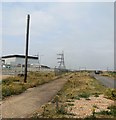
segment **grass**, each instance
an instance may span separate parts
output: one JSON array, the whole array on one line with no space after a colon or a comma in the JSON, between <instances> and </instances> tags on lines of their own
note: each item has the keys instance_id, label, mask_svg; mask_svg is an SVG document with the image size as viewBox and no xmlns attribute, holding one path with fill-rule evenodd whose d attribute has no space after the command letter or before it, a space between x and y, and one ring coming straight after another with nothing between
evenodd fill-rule
<instances>
[{"instance_id":1,"label":"grass","mask_svg":"<svg viewBox=\"0 0 116 120\"><path fill-rule=\"evenodd\" d=\"M80 98L89 98L90 96L90 94L86 92L84 92L80 94L77 96Z\"/></svg>"},{"instance_id":2,"label":"grass","mask_svg":"<svg viewBox=\"0 0 116 120\"><path fill-rule=\"evenodd\" d=\"M68 103L68 106L74 106L74 104L70 103Z\"/></svg>"},{"instance_id":3,"label":"grass","mask_svg":"<svg viewBox=\"0 0 116 120\"><path fill-rule=\"evenodd\" d=\"M107 70L105 73L104 71L101 75L113 78L113 79L116 78L116 72L112 72L110 71L108 72Z\"/></svg>"},{"instance_id":4,"label":"grass","mask_svg":"<svg viewBox=\"0 0 116 120\"><path fill-rule=\"evenodd\" d=\"M56 118L71 118L75 116L71 113L71 111L72 107L74 106L73 102L76 100L81 100L79 99L84 98L86 100L90 100L89 97L93 95L94 96L98 97L101 94L105 94L107 89L104 86L100 85L98 81L91 77L90 76L88 72L76 72L68 78L67 82L64 86L58 93L57 95L59 96L59 112L57 112L56 108L56 104L54 100L54 99L50 102L51 104L47 106L47 110L49 111L49 114L47 114L43 117L47 118L45 117ZM39 111L39 114L42 114L42 111ZM31 117L37 117L35 116L37 115L33 116ZM106 97L108 95L107 93ZM40 117L39 115L38 118ZM93 116L92 117L93 119Z\"/></svg>"},{"instance_id":5,"label":"grass","mask_svg":"<svg viewBox=\"0 0 116 120\"><path fill-rule=\"evenodd\" d=\"M60 105L58 110L56 110L56 108L53 103L49 102L51 103L46 104L43 106L30 117L33 118L65 118L65 115L69 115L69 113L67 113L66 108L66 106L64 105Z\"/></svg>"},{"instance_id":6,"label":"grass","mask_svg":"<svg viewBox=\"0 0 116 120\"><path fill-rule=\"evenodd\" d=\"M112 89L108 88L107 90L106 88L105 94L106 98L114 100L116 100L116 89Z\"/></svg>"},{"instance_id":7,"label":"grass","mask_svg":"<svg viewBox=\"0 0 116 120\"><path fill-rule=\"evenodd\" d=\"M100 116L101 114L102 116L102 117L106 118L106 117L110 116L114 118L116 118L116 106L114 105L112 105L108 107L108 110L104 111L106 110L99 111L101 112L96 112L95 114Z\"/></svg>"},{"instance_id":8,"label":"grass","mask_svg":"<svg viewBox=\"0 0 116 120\"><path fill-rule=\"evenodd\" d=\"M106 88L103 86L99 84L99 82L90 77L87 73L77 73L77 74L72 77L74 78L69 78L68 82L67 82L62 90L58 93L60 96L61 101L64 102L68 99L76 99L85 98L89 98L90 95L96 95L105 93Z\"/></svg>"},{"instance_id":9,"label":"grass","mask_svg":"<svg viewBox=\"0 0 116 120\"><path fill-rule=\"evenodd\" d=\"M2 80L2 95L3 99L6 97L13 95L16 95L21 93L25 91L26 89L38 86L39 85L49 82L57 78L57 76L56 78L54 72L30 72L29 74L28 72L27 83L24 83L23 81L24 77L23 76L21 77L22 76L9 77L5 79Z\"/></svg>"},{"instance_id":10,"label":"grass","mask_svg":"<svg viewBox=\"0 0 116 120\"><path fill-rule=\"evenodd\" d=\"M63 114L64 115L68 114L67 113L66 109L64 105L61 105L58 111L57 110L57 114L61 114L62 115Z\"/></svg>"}]
</instances>

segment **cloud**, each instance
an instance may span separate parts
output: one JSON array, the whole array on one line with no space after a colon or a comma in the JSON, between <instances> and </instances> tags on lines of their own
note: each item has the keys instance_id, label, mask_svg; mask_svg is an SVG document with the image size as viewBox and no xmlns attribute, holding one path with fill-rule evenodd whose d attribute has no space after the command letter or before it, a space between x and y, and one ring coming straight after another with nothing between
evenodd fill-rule
<instances>
[{"instance_id":1,"label":"cloud","mask_svg":"<svg viewBox=\"0 0 116 120\"><path fill-rule=\"evenodd\" d=\"M57 58L56 54L64 49L66 64L67 68L73 68L77 69L80 66L86 66L89 68L104 68L108 66L113 67L113 38L113 3L98 3L100 4L94 3L30 3L12 4L6 3L3 7L3 35L4 40L3 53L5 54L12 53L13 55L14 51L18 54L23 52L24 48L24 44L26 28L26 15L29 13L31 16L30 39L29 46L30 50L30 54L34 55L39 52L44 55L42 62L49 65L53 67L56 66ZM15 46L18 44L23 46L12 47L12 42Z\"/></svg>"},{"instance_id":2,"label":"cloud","mask_svg":"<svg viewBox=\"0 0 116 120\"><path fill-rule=\"evenodd\" d=\"M36 36L45 34L47 32L52 31L55 27L57 25L54 25L58 23L55 23L55 21L53 17L53 16L46 12L40 11L36 11L38 12L33 12L31 15L31 27L32 35Z\"/></svg>"}]
</instances>

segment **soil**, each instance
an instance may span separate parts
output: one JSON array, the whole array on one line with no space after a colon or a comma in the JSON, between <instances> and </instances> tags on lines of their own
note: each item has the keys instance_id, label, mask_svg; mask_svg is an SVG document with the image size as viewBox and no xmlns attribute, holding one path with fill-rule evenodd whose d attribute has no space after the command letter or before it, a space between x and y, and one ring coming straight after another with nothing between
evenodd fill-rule
<instances>
[{"instance_id":1,"label":"soil","mask_svg":"<svg viewBox=\"0 0 116 120\"><path fill-rule=\"evenodd\" d=\"M12 75L0 75L0 80L5 79L11 76Z\"/></svg>"},{"instance_id":2,"label":"soil","mask_svg":"<svg viewBox=\"0 0 116 120\"><path fill-rule=\"evenodd\" d=\"M75 118L84 118L88 116L91 116L94 108L95 110L95 112L99 112L103 110L107 111L108 110L107 107L115 103L113 102L115 101L108 99L104 98L104 95L99 95L99 97L95 97L93 96L89 97L89 100L84 99L86 98L82 98L79 100L75 100L75 102L71 102L75 105L71 107L70 106L68 110L71 111L69 112L75 114Z\"/></svg>"}]
</instances>

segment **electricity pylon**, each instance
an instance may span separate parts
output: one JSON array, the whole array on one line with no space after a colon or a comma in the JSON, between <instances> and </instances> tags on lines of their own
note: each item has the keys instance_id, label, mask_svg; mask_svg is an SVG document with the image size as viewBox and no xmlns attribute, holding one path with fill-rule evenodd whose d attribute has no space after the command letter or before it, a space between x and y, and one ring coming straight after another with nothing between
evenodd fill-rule
<instances>
[{"instance_id":1,"label":"electricity pylon","mask_svg":"<svg viewBox=\"0 0 116 120\"><path fill-rule=\"evenodd\" d=\"M66 69L65 63L64 60L64 52L61 53L56 55L60 56L56 59L60 60L58 62L59 64L58 69Z\"/></svg>"}]
</instances>

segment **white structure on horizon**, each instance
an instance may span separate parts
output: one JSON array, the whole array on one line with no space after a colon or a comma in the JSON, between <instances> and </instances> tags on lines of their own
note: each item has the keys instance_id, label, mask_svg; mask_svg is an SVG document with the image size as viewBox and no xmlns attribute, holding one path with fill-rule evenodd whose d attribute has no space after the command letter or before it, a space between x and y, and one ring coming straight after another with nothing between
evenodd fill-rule
<instances>
[{"instance_id":1,"label":"white structure on horizon","mask_svg":"<svg viewBox=\"0 0 116 120\"><path fill-rule=\"evenodd\" d=\"M14 66L21 65L25 65L25 56L23 55L10 55L6 56L3 56L2 59L2 64L4 64ZM38 63L38 57L34 56L28 56L28 65L37 65Z\"/></svg>"}]
</instances>

